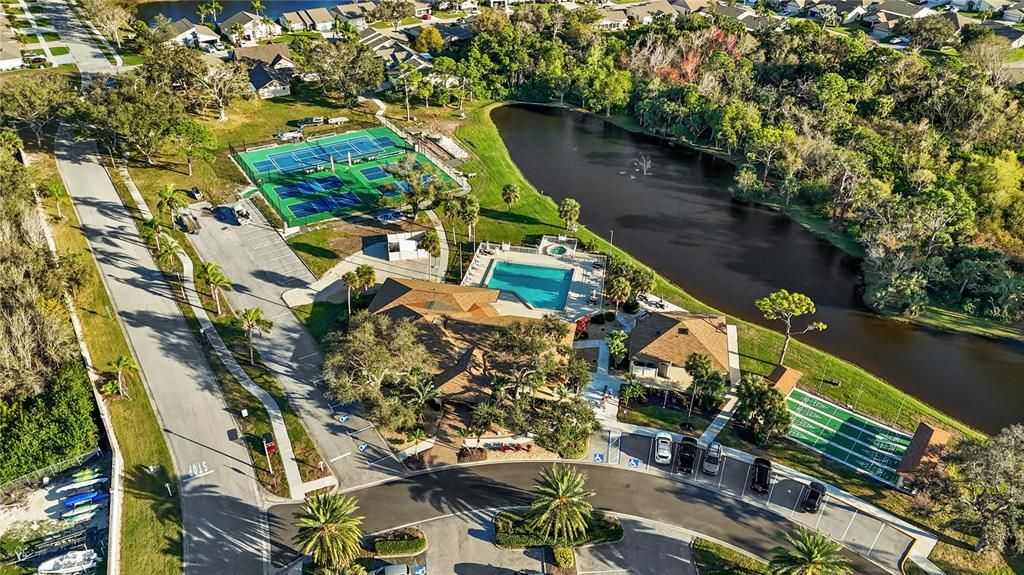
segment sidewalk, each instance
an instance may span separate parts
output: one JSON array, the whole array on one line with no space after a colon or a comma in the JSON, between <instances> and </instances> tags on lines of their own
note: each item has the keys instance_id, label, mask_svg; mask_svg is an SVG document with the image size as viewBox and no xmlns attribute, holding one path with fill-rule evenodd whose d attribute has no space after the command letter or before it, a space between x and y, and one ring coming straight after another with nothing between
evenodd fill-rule
<instances>
[{"instance_id":1,"label":"sidewalk","mask_svg":"<svg viewBox=\"0 0 1024 575\"><path fill-rule=\"evenodd\" d=\"M195 285L193 263L187 255L179 253L178 258L183 268L183 278L188 301L200 325L201 332L208 340L227 369L248 392L261 401L270 419L289 487L290 499L301 500L304 495L301 476L280 408L267 391L256 385L237 362L233 355L223 342L220 336L202 304ZM144 219L151 219L153 215L126 168L121 167L117 170Z\"/></svg>"}]
</instances>

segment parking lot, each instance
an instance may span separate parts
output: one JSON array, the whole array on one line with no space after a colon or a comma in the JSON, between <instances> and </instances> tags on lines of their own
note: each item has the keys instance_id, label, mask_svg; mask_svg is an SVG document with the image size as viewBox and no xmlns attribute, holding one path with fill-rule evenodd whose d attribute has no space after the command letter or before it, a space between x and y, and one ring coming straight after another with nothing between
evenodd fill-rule
<instances>
[{"instance_id":1,"label":"parking lot","mask_svg":"<svg viewBox=\"0 0 1024 575\"><path fill-rule=\"evenodd\" d=\"M591 442L591 463L619 466L639 471L658 470L671 474L677 479L737 498L751 505L756 505L824 534L888 570L899 574L900 562L913 540L910 536L874 517L868 515L838 499L828 496L817 513L805 513L798 507L808 487L802 479L786 476L773 469L770 491L766 494L753 493L749 487L751 464L736 458L724 456L718 475L709 475L699 471L707 451L701 448L694 474L681 474L676 466L677 460L675 454L678 444L673 444L673 456L671 465L660 465L654 461L654 438L641 435L622 434L615 431L605 431L593 436Z\"/></svg>"}]
</instances>

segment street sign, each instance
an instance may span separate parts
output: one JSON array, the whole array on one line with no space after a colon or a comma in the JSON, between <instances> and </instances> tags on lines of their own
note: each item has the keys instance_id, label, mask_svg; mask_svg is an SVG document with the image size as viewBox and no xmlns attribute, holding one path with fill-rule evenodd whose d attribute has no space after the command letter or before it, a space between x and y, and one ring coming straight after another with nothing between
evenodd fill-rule
<instances>
[{"instance_id":1,"label":"street sign","mask_svg":"<svg viewBox=\"0 0 1024 575\"><path fill-rule=\"evenodd\" d=\"M631 468L637 469L640 467L641 461L640 459L630 457L628 462L628 466Z\"/></svg>"},{"instance_id":2,"label":"street sign","mask_svg":"<svg viewBox=\"0 0 1024 575\"><path fill-rule=\"evenodd\" d=\"M604 454L599 453L595 453L593 457L594 462L599 463L603 463L604 461Z\"/></svg>"},{"instance_id":3,"label":"street sign","mask_svg":"<svg viewBox=\"0 0 1024 575\"><path fill-rule=\"evenodd\" d=\"M426 575L427 570L425 566L418 566L418 565L413 567L413 575Z\"/></svg>"},{"instance_id":4,"label":"street sign","mask_svg":"<svg viewBox=\"0 0 1024 575\"><path fill-rule=\"evenodd\" d=\"M365 452L369 447L369 444L365 443L362 444L358 446L358 450L361 452Z\"/></svg>"}]
</instances>

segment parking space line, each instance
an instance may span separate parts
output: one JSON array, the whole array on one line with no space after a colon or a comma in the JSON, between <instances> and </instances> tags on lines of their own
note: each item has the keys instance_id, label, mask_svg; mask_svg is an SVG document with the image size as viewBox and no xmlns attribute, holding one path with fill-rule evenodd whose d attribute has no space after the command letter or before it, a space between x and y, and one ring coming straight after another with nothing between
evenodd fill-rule
<instances>
[{"instance_id":1,"label":"parking space line","mask_svg":"<svg viewBox=\"0 0 1024 575\"><path fill-rule=\"evenodd\" d=\"M859 509L855 509L852 517L847 527L842 536L839 540L840 542L844 542L849 531L853 523L857 517L859 513Z\"/></svg>"},{"instance_id":2,"label":"parking space line","mask_svg":"<svg viewBox=\"0 0 1024 575\"><path fill-rule=\"evenodd\" d=\"M727 459L724 455L720 455L721 460L721 464L719 470L719 480L716 489L720 490L722 481L724 478L724 470L726 465ZM749 474L749 468L748 471Z\"/></svg>"},{"instance_id":3,"label":"parking space line","mask_svg":"<svg viewBox=\"0 0 1024 575\"><path fill-rule=\"evenodd\" d=\"M646 464L646 469L648 470L650 469L651 461L653 454L656 440L652 438L651 441L651 445L648 456Z\"/></svg>"},{"instance_id":4,"label":"parking space line","mask_svg":"<svg viewBox=\"0 0 1024 575\"><path fill-rule=\"evenodd\" d=\"M770 507L771 499L771 497L774 491L774 487L778 484L771 484L770 487L768 497L765 503L765 507L768 508ZM748 475L749 473L749 467L748 469Z\"/></svg>"},{"instance_id":5,"label":"parking space line","mask_svg":"<svg viewBox=\"0 0 1024 575\"><path fill-rule=\"evenodd\" d=\"M746 487L749 483L749 479L751 468L749 465L745 477L741 490L740 499L744 497Z\"/></svg>"},{"instance_id":6,"label":"parking space line","mask_svg":"<svg viewBox=\"0 0 1024 575\"><path fill-rule=\"evenodd\" d=\"M372 428L373 426L374 425L370 424L358 430L347 433L350 437L361 432Z\"/></svg>"},{"instance_id":7,"label":"parking space line","mask_svg":"<svg viewBox=\"0 0 1024 575\"><path fill-rule=\"evenodd\" d=\"M790 517L795 516L796 511L799 505L803 498L803 494L806 487L805 485L801 483L801 488L797 498L791 511Z\"/></svg>"},{"instance_id":8,"label":"parking space line","mask_svg":"<svg viewBox=\"0 0 1024 575\"><path fill-rule=\"evenodd\" d=\"M606 441L606 447L605 458L606 462L611 463L610 455L611 445L611 438L612 432L610 429L607 434Z\"/></svg>"},{"instance_id":9,"label":"parking space line","mask_svg":"<svg viewBox=\"0 0 1024 575\"><path fill-rule=\"evenodd\" d=\"M314 356L319 355L320 352L314 352L295 359L296 361L300 361Z\"/></svg>"},{"instance_id":10,"label":"parking space line","mask_svg":"<svg viewBox=\"0 0 1024 575\"><path fill-rule=\"evenodd\" d=\"M368 465L375 465L382 461L386 459L390 459L391 455L390 454L381 457L373 461L368 461Z\"/></svg>"},{"instance_id":11,"label":"parking space line","mask_svg":"<svg viewBox=\"0 0 1024 575\"><path fill-rule=\"evenodd\" d=\"M819 514L818 519L815 525L815 531L819 531L820 522L823 516L825 510L827 506L828 498L823 498L821 509L819 510Z\"/></svg>"},{"instance_id":12,"label":"parking space line","mask_svg":"<svg viewBox=\"0 0 1024 575\"><path fill-rule=\"evenodd\" d=\"M343 454L335 457L328 461L332 463L338 460L348 456L351 455L351 452L347 452Z\"/></svg>"},{"instance_id":13,"label":"parking space line","mask_svg":"<svg viewBox=\"0 0 1024 575\"><path fill-rule=\"evenodd\" d=\"M878 532L865 556L870 556L882 532L886 526L886 523L882 522L880 528Z\"/></svg>"},{"instance_id":14,"label":"parking space line","mask_svg":"<svg viewBox=\"0 0 1024 575\"><path fill-rule=\"evenodd\" d=\"M618 465L621 461L621 450L622 432L616 432L618 433L617 437L615 441L616 451L616 457L615 464Z\"/></svg>"}]
</instances>

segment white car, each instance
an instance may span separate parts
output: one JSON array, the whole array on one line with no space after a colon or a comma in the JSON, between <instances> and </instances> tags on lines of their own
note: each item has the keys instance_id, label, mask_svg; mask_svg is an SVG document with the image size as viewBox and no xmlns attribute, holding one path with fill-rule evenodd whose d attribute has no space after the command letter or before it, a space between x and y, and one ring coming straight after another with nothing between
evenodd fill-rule
<instances>
[{"instance_id":1,"label":"white car","mask_svg":"<svg viewBox=\"0 0 1024 575\"><path fill-rule=\"evenodd\" d=\"M397 564L393 565L388 565L381 567L376 570L372 571L370 575L410 575L410 571L408 565L404 564Z\"/></svg>"},{"instance_id":2,"label":"white car","mask_svg":"<svg viewBox=\"0 0 1024 575\"><path fill-rule=\"evenodd\" d=\"M666 465L670 464L672 460L672 452L673 442L672 437L669 433L663 432L659 432L655 438L655 442L654 459L657 464Z\"/></svg>"},{"instance_id":3,"label":"white car","mask_svg":"<svg viewBox=\"0 0 1024 575\"><path fill-rule=\"evenodd\" d=\"M717 475L721 467L723 455L721 443L713 442L708 448L707 452L702 465L702 471L707 474L712 475Z\"/></svg>"}]
</instances>

